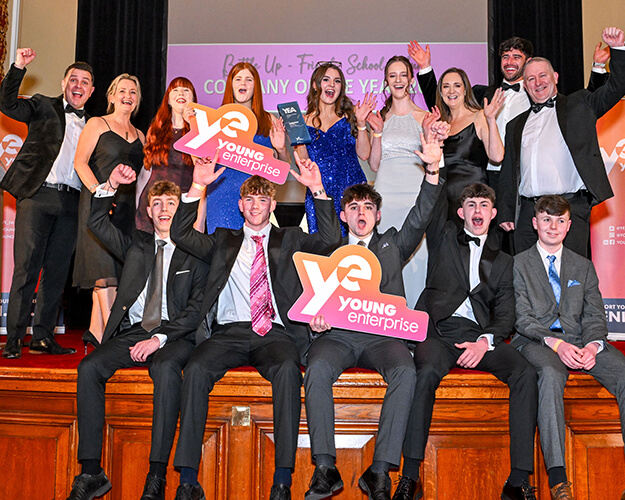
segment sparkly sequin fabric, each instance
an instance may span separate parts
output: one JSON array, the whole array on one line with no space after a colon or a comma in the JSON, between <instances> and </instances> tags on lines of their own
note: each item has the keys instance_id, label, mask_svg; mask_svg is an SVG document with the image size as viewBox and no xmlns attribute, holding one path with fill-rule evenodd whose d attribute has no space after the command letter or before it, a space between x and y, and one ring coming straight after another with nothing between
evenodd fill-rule
<instances>
[{"instance_id":1,"label":"sparkly sequin fabric","mask_svg":"<svg viewBox=\"0 0 625 500\"><path fill-rule=\"evenodd\" d=\"M250 175L231 168L226 168L224 172L207 189L207 201L206 216L207 234L213 233L217 227L233 229L238 229L242 228L244 221L243 217L239 211L238 202L240 198L240 188L243 183ZM272 148L271 141L268 136L254 135L254 143L271 148Z\"/></svg>"},{"instance_id":2,"label":"sparkly sequin fabric","mask_svg":"<svg viewBox=\"0 0 625 500\"><path fill-rule=\"evenodd\" d=\"M355 148L356 139L351 133L351 127L346 118L342 118L325 132L312 127L308 126L312 141L307 147L310 158L318 164L322 177L324 187L328 196L333 198L337 215L340 213L340 201L344 189L354 184L366 182L366 177L360 165ZM318 229L312 193L307 189L305 203L308 227L310 233L316 232ZM342 233L344 237L347 233L346 224L342 224Z\"/></svg>"}]
</instances>

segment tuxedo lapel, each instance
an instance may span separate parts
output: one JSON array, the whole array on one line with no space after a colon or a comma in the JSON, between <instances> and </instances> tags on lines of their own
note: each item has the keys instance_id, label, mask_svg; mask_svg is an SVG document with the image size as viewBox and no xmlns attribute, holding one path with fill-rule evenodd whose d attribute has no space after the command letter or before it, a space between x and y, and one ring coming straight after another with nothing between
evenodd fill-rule
<instances>
[{"instance_id":1,"label":"tuxedo lapel","mask_svg":"<svg viewBox=\"0 0 625 500\"><path fill-rule=\"evenodd\" d=\"M450 255L450 261L455 267L463 287L469 290L470 284L469 274L470 270L470 250L468 244L464 243L464 231L462 228L457 235L455 244L452 247L452 252L456 255Z\"/></svg>"},{"instance_id":2,"label":"tuxedo lapel","mask_svg":"<svg viewBox=\"0 0 625 500\"><path fill-rule=\"evenodd\" d=\"M496 236L489 235L484 244L479 264L479 274L480 282L473 292L477 293L487 284L496 258L499 252L497 243L495 240Z\"/></svg>"},{"instance_id":3,"label":"tuxedo lapel","mask_svg":"<svg viewBox=\"0 0 625 500\"><path fill-rule=\"evenodd\" d=\"M58 96L53 102L52 106L54 110L57 114L61 123L62 129L64 132L66 126L65 111L63 105L63 100L62 96Z\"/></svg>"},{"instance_id":4,"label":"tuxedo lapel","mask_svg":"<svg viewBox=\"0 0 625 500\"><path fill-rule=\"evenodd\" d=\"M566 143L567 131L567 115L566 96L558 94L555 101L556 112L558 123L562 134ZM572 152L571 146L570 148L567 141L567 145Z\"/></svg>"}]
</instances>

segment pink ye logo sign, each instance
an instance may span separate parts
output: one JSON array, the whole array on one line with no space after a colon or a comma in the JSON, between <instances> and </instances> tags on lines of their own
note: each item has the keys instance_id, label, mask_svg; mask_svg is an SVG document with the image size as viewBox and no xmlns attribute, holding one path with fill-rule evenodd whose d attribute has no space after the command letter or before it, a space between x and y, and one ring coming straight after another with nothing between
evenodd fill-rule
<instances>
[{"instance_id":1,"label":"pink ye logo sign","mask_svg":"<svg viewBox=\"0 0 625 500\"><path fill-rule=\"evenodd\" d=\"M257 128L257 120L253 112L241 104L229 104L222 106L216 110L196 103L189 104L195 109L195 116L190 123L191 130L174 144L174 149L193 156L204 158L214 156L219 148L219 164L253 175L258 175L278 184L283 184L288 176L290 165L274 157L274 150L255 143L253 139Z\"/></svg>"},{"instance_id":2,"label":"pink ye logo sign","mask_svg":"<svg viewBox=\"0 0 625 500\"><path fill-rule=\"evenodd\" d=\"M426 337L429 317L425 312L408 309L405 298L380 292L381 266L375 254L366 248L355 245L347 245L341 247L328 257L300 252L295 253L293 257L300 280L304 289L302 294L289 311L288 316L291 320L309 323L318 314L323 315L326 322L333 327L415 341L423 341Z\"/></svg>"}]
</instances>

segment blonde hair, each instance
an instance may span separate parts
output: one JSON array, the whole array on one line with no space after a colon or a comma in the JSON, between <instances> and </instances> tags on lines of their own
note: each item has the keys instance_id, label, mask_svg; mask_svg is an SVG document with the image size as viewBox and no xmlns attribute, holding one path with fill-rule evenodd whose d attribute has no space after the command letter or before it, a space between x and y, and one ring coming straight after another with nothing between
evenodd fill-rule
<instances>
[{"instance_id":1,"label":"blonde hair","mask_svg":"<svg viewBox=\"0 0 625 500\"><path fill-rule=\"evenodd\" d=\"M133 82L136 86L137 92L137 104L135 108L132 113L132 117L136 116L138 112L140 103L142 98L141 93L141 89L139 81L137 77L133 75L126 73L122 73L115 78L111 83L108 88L106 93L107 103L108 101L107 110L107 115L113 112L115 108L113 103L110 101L110 97L115 93L119 85L120 81L124 80L128 80Z\"/></svg>"}]
</instances>

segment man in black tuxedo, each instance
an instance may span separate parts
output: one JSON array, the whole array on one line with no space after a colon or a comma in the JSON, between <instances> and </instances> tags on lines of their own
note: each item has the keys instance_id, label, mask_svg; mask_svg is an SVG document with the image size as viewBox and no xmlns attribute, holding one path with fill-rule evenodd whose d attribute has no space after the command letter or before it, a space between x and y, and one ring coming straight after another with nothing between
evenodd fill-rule
<instances>
[{"instance_id":1,"label":"man in black tuxedo","mask_svg":"<svg viewBox=\"0 0 625 500\"><path fill-rule=\"evenodd\" d=\"M217 229L213 234L202 234L193 230L200 194L222 171L214 172L216 157L211 161L198 160L194 170L194 182L174 219L171 238L182 248L211 265L202 308L202 316L210 312L206 323L212 330L211 336L197 348L185 369L182 393L181 426L174 464L182 469L176 500L200 500L205 496L197 480L210 392L217 381L231 368L252 365L272 384L275 448L275 471L270 500L290 500L291 475L294 468L301 406L300 394L302 379L300 364L309 343L308 326L291 322L286 314L303 291L291 256L297 251L326 255L340 245L341 235L333 201L326 196L317 164L309 160L301 161L296 157L301 173L292 172L298 181L310 189L313 195L320 229L316 234L306 234L299 227L276 228L268 221L276 205L274 183L258 176L252 176L242 184L239 206L245 221L242 230Z\"/></svg>"},{"instance_id":2,"label":"man in black tuxedo","mask_svg":"<svg viewBox=\"0 0 625 500\"><path fill-rule=\"evenodd\" d=\"M523 75L523 70L527 61L533 56L534 50L532 43L526 39L515 36L504 41L500 44L498 52L503 80L501 87L504 91L505 99L504 103L497 115L496 121L499 133L504 144L507 124L513 119L530 108L530 102L524 86ZM430 63L430 56L429 45L424 50L418 43L413 41L409 46L409 55L419 66L418 81L426 103L430 109L436 104L437 84L436 77ZM589 90L593 91L602 86L607 79L608 75L604 69L606 53L601 48L600 42L594 53L594 61L588 86ZM486 97L489 102L500 85L487 85L476 84L471 87L478 103L482 103ZM488 163L489 184L496 188L498 174L501 168L501 163Z\"/></svg>"},{"instance_id":3,"label":"man in black tuxedo","mask_svg":"<svg viewBox=\"0 0 625 500\"><path fill-rule=\"evenodd\" d=\"M373 369L381 374L388 385L381 411L379 427L372 464L363 474L358 483L371 500L390 498L391 481L388 473L390 466L398 466L416 378L413 360L405 342L399 339L341 329L332 329L321 314L310 322L312 330L320 334L309 347L304 385L306 394L306 412L311 442L311 452L317 465L305 497L309 500L328 498L344 485L336 465L336 453L334 427L334 404L332 386L344 370L355 367ZM382 197L368 184L353 185L345 190L341 202L341 220L347 224L350 233L343 240L343 245L359 245L368 247L379 260L382 271L380 289L382 293L405 296L401 268L411 257L422 238L441 190L443 180L439 185L439 163L442 152L438 142L426 143L422 136L423 152L416 152L425 164L425 177L415 204L400 230L391 227L383 235L377 232L376 226L381 217Z\"/></svg>"},{"instance_id":4,"label":"man in black tuxedo","mask_svg":"<svg viewBox=\"0 0 625 500\"><path fill-rule=\"evenodd\" d=\"M166 470L178 420L182 371L195 346L195 333L201 320L200 311L209 266L174 246L169 235L172 219L180 201L180 189L170 181L159 181L150 188L148 214L153 221L154 234L136 230L132 237L127 236L111 223L109 215L117 186L135 181L135 174L131 167L119 165L112 173L108 181L98 188L94 197L88 224L90 229L109 250L124 264L118 293L105 329L102 344L82 361L78 367L77 400L79 441L78 458L82 465L81 474L76 477L68 500L87 500L105 494L112 486L101 466L102 436L104 423L106 382L119 369L134 366L149 366L154 385L152 437L150 468L141 500L163 500Z\"/></svg>"},{"instance_id":5,"label":"man in black tuxedo","mask_svg":"<svg viewBox=\"0 0 625 500\"><path fill-rule=\"evenodd\" d=\"M29 99L18 99L18 92L28 64L35 60L35 51L29 48L17 49L16 60L0 85L0 110L9 117L28 124L28 135L15 160L0 182L0 187L16 197L14 252L14 269L7 312L8 339L2 357L12 359L21 357L23 341L31 316L32 302L41 271L30 351L34 353L63 354L74 354L76 349L62 348L54 339L54 329L61 299L76 241L78 204L81 182L73 168L74 156L78 139L86 122L83 107L93 91L93 71L87 63L77 62L68 67L61 83L63 94L55 98L48 97L38 94Z\"/></svg>"},{"instance_id":6,"label":"man in black tuxedo","mask_svg":"<svg viewBox=\"0 0 625 500\"><path fill-rule=\"evenodd\" d=\"M443 377L456 365L466 369L476 369L492 373L510 387L510 449L512 470L501 495L502 500L535 500L533 488L529 486L529 474L533 469L534 438L536 423L537 399L536 371L529 362L507 343L503 342L513 331L515 309L513 283L513 258L498 249L498 237L489 230L490 223L496 215L494 190L482 184L472 184L463 189L458 215L465 223L460 231L453 222L446 221L447 204L444 196L426 232L430 253L426 286L417 304L417 308L428 312L430 319L427 340L416 345L414 355L417 372L417 382L403 450L404 455L403 476L394 495L393 500L412 500L423 497L423 487L419 472L420 464L424 460L436 391Z\"/></svg>"},{"instance_id":7,"label":"man in black tuxedo","mask_svg":"<svg viewBox=\"0 0 625 500\"><path fill-rule=\"evenodd\" d=\"M587 256L589 241L589 223L591 207L613 196L599 147L596 128L596 121L613 107L625 94L625 51L623 30L616 28L606 28L601 35L603 40L611 49L611 76L603 86L595 91L581 90L567 96L558 93L557 86L558 78L549 61L543 58L532 58L526 65L524 71L525 86L533 106L509 123L506 134L505 154L499 181L499 224L507 231L514 230L515 252L520 253L535 244L537 236L532 224L535 201L542 195L559 194L571 203L572 225L563 245L583 256Z\"/></svg>"}]
</instances>

